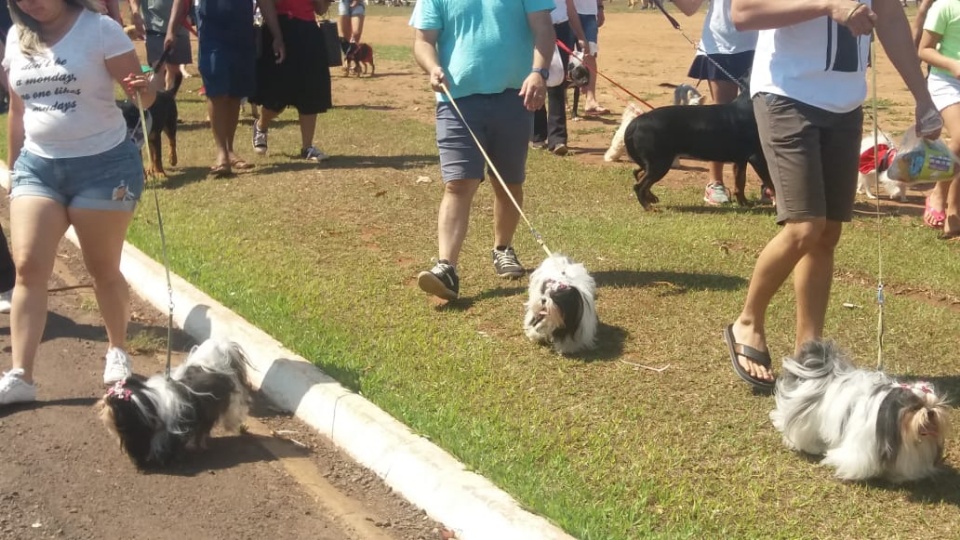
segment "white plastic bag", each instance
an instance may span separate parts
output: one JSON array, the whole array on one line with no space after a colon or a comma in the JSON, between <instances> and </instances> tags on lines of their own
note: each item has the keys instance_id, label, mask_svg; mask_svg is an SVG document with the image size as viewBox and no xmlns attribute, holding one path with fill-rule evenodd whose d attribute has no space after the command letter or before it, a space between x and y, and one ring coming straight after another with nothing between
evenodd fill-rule
<instances>
[{"instance_id":1,"label":"white plastic bag","mask_svg":"<svg viewBox=\"0 0 960 540\"><path fill-rule=\"evenodd\" d=\"M907 183L928 182L936 182L950 180L960 173L960 162L943 141L939 139L934 141L928 140L917 136L915 126L910 126L904 135L903 139L890 163L887 175L891 180Z\"/></svg>"},{"instance_id":2,"label":"white plastic bag","mask_svg":"<svg viewBox=\"0 0 960 540\"><path fill-rule=\"evenodd\" d=\"M566 75L560 54L557 46L555 44L555 50L549 69L549 76L546 82L547 87L554 87L559 86L563 82Z\"/></svg>"}]
</instances>

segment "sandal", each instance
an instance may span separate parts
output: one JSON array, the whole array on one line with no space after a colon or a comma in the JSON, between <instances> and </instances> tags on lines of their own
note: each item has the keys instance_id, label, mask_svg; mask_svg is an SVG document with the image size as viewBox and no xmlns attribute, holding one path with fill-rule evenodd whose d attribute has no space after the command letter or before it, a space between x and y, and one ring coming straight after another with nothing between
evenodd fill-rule
<instances>
[{"instance_id":1,"label":"sandal","mask_svg":"<svg viewBox=\"0 0 960 540\"><path fill-rule=\"evenodd\" d=\"M601 106L587 108L584 110L584 114L597 116L598 115L605 115L610 114L611 111Z\"/></svg>"},{"instance_id":2,"label":"sandal","mask_svg":"<svg viewBox=\"0 0 960 540\"><path fill-rule=\"evenodd\" d=\"M768 352L764 352L744 344L737 343L733 333L733 324L729 324L724 332L724 339L727 344L733 367L737 375L743 380L758 389L770 391L775 387L775 381L768 381L755 378L739 364L738 356L743 356L759 365L769 369L772 363L771 358Z\"/></svg>"},{"instance_id":3,"label":"sandal","mask_svg":"<svg viewBox=\"0 0 960 540\"><path fill-rule=\"evenodd\" d=\"M217 179L224 178L234 176L230 166L223 164L216 164L210 168L210 175Z\"/></svg>"},{"instance_id":4,"label":"sandal","mask_svg":"<svg viewBox=\"0 0 960 540\"><path fill-rule=\"evenodd\" d=\"M232 160L230 164L232 168L239 170L248 170L253 168L254 166L242 159L238 158L233 160Z\"/></svg>"},{"instance_id":5,"label":"sandal","mask_svg":"<svg viewBox=\"0 0 960 540\"><path fill-rule=\"evenodd\" d=\"M925 207L923 217L924 224L928 227L939 230L942 229L946 220L946 211L933 209L929 201L929 196L927 196L925 200Z\"/></svg>"}]
</instances>

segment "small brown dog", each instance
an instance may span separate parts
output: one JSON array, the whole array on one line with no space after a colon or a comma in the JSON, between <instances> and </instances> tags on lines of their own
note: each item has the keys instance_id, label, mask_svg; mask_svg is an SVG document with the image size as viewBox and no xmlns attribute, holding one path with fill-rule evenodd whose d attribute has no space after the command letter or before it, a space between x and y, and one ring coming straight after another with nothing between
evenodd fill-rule
<instances>
[{"instance_id":1,"label":"small brown dog","mask_svg":"<svg viewBox=\"0 0 960 540\"><path fill-rule=\"evenodd\" d=\"M367 73L367 65L369 64L371 78L375 73L374 54L371 45L364 43L351 43L341 38L341 47L345 57L344 71L345 75L349 76L351 72L355 73L358 77Z\"/></svg>"}]
</instances>

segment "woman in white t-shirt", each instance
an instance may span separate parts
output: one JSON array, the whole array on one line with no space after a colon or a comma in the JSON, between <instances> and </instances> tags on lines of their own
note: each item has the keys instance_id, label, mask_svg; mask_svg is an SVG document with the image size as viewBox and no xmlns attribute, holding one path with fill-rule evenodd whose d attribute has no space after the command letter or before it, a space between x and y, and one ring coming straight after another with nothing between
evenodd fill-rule
<instances>
[{"instance_id":1,"label":"woman in white t-shirt","mask_svg":"<svg viewBox=\"0 0 960 540\"><path fill-rule=\"evenodd\" d=\"M709 0L709 7L704 21L698 50L687 75L699 81L707 79L713 102L719 104L731 103L738 96L740 89L752 66L757 37L757 31L737 31L730 17L730 8L731 0ZM720 162L711 162L709 166L709 180L704 193L703 201L709 205L720 205L730 202L730 193L724 184L723 172L724 164ZM687 16L694 15L705 0L673 0L674 4ZM771 194L763 193L767 198Z\"/></svg>"},{"instance_id":2,"label":"woman in white t-shirt","mask_svg":"<svg viewBox=\"0 0 960 540\"><path fill-rule=\"evenodd\" d=\"M79 238L86 268L94 280L94 288L109 340L103 380L108 385L131 374L130 359L124 351L128 318L129 291L120 269L121 251L127 229L144 184L144 172L138 147L129 139L126 123L113 97L117 82L131 95L139 94L144 108L153 104L158 84L149 84L131 42L117 22L100 13L96 0L28 0L8 4L15 24L8 36L3 66L11 92L8 139L10 159L12 163L10 202L13 253L17 272L10 319L13 369L0 377L0 405L36 400L32 369L47 317L47 289L60 239L71 224Z\"/></svg>"},{"instance_id":3,"label":"woman in white t-shirt","mask_svg":"<svg viewBox=\"0 0 960 540\"><path fill-rule=\"evenodd\" d=\"M943 123L928 92L907 20L898 0L830 0L820 5L804 0L732 0L731 17L738 28L760 30L749 84L762 145L776 191L778 232L761 251L755 266L741 313L723 332L732 366L739 377L755 387L771 391L775 385L765 331L765 318L769 302L792 273L796 298L796 320L793 356L808 342L822 340L833 277L835 252L845 223L852 219L856 191L863 122L862 104L867 95L866 72L869 56L871 32L875 29L878 40L916 102L916 123L920 135L939 138Z\"/></svg>"}]
</instances>

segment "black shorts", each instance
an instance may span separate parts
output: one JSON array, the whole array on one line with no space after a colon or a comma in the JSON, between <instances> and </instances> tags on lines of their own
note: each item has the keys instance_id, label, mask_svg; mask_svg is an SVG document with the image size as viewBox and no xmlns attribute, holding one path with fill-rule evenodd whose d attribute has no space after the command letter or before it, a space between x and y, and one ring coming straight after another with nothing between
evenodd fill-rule
<instances>
[{"instance_id":1,"label":"black shorts","mask_svg":"<svg viewBox=\"0 0 960 540\"><path fill-rule=\"evenodd\" d=\"M295 107L300 114L316 114L324 112L332 107L331 80L323 34L315 22L296 19L281 15L278 19L285 45L286 59L277 65L272 50L273 37L266 25L262 26L262 47L256 62L256 90L250 101L277 113L289 106Z\"/></svg>"},{"instance_id":2,"label":"black shorts","mask_svg":"<svg viewBox=\"0 0 960 540\"><path fill-rule=\"evenodd\" d=\"M718 81L731 81L725 71L734 78L734 82L743 80L749 73L752 67L754 55L754 51L746 51L741 53L727 54L712 54L708 57L703 55L696 55L688 72L689 77L697 80Z\"/></svg>"}]
</instances>

